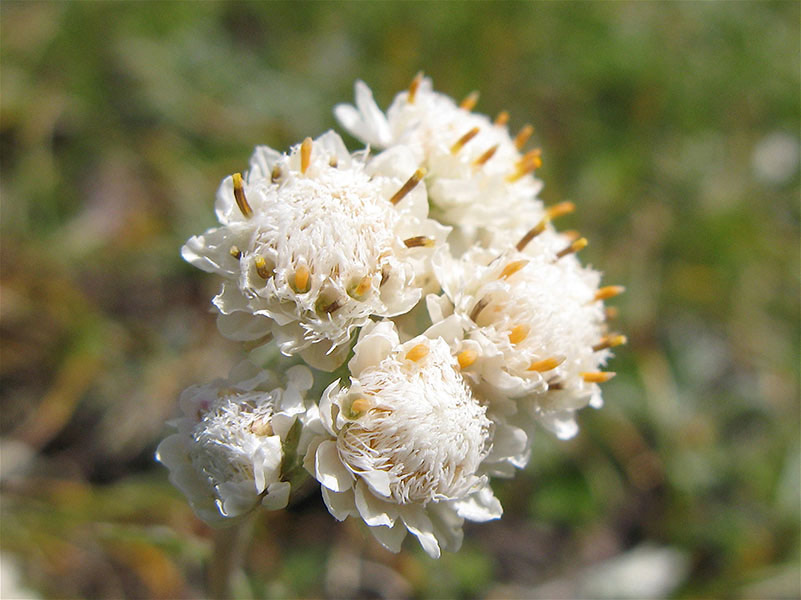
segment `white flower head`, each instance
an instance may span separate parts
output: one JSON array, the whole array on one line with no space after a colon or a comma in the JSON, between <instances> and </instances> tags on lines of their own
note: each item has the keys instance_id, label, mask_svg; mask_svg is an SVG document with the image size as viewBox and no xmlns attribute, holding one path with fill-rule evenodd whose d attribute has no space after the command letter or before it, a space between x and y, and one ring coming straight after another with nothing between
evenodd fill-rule
<instances>
[{"instance_id":1,"label":"white flower head","mask_svg":"<svg viewBox=\"0 0 801 600\"><path fill-rule=\"evenodd\" d=\"M272 387L270 374L245 361L235 367L228 379L220 379L206 385L192 386L182 393L180 403L184 416L171 423L178 431L162 441L157 450L156 458L170 469L170 479L186 496L198 516L210 524L224 524L244 515L260 505L270 510L286 507L291 484L283 479L284 444L291 444L293 452L304 451L295 423L307 408L303 395L312 385L312 374L305 366L294 366L287 371L287 384L284 389Z\"/></svg>"},{"instance_id":2,"label":"white flower head","mask_svg":"<svg viewBox=\"0 0 801 600\"><path fill-rule=\"evenodd\" d=\"M464 333L458 347L463 372L473 383L476 394L489 399L497 414L513 414L521 404L562 439L570 437L578 431L574 419L575 411L587 405L601 406L600 384L614 374L598 371L610 356L609 347L625 342L623 335L607 334L603 299L618 290L611 287L599 288L600 273L581 265L574 252L586 243L583 239L572 241L541 223L538 234L521 247L502 251L478 249L466 254L457 262L439 264L436 269L446 293L441 297L428 296L427 301L432 320L458 323Z\"/></svg>"},{"instance_id":3,"label":"white flower head","mask_svg":"<svg viewBox=\"0 0 801 600\"><path fill-rule=\"evenodd\" d=\"M433 91L431 80L418 75L409 90L398 94L385 115L378 108L368 87L361 80L356 83L356 107L342 104L335 107L335 113L341 124L351 133L367 143L383 148L401 145L408 147L428 170L427 185L435 216L445 223L455 226L457 233L471 241L479 228L497 231L514 224L520 212L535 209L541 210L541 203L536 197L543 185L531 173L542 164L538 149L523 154L522 150L533 129L527 125L513 139L507 127L508 113L501 113L493 122L487 116L471 112L478 95L470 95L460 105L445 95Z\"/></svg>"},{"instance_id":4,"label":"white flower head","mask_svg":"<svg viewBox=\"0 0 801 600\"><path fill-rule=\"evenodd\" d=\"M389 159L369 160L363 154L350 155L338 135L330 132L313 141L308 138L285 156L267 148L256 148L246 180L235 175L224 180L217 195L217 214L222 226L190 239L182 250L184 258L199 268L221 274L227 279L214 303L220 312L218 323L223 334L234 339L256 340L271 332L284 355L300 353L311 366L331 371L344 361L352 331L366 324L371 316L390 317L407 312L418 302L430 277L430 256L444 242L448 229L427 218L428 206L425 187L417 184L423 176L409 153L399 148Z\"/></svg>"},{"instance_id":5,"label":"white flower head","mask_svg":"<svg viewBox=\"0 0 801 600\"><path fill-rule=\"evenodd\" d=\"M324 434L317 445L311 444L305 460L307 468L322 485L323 496L330 512L341 521L350 515L362 517L380 543L397 552L408 529L431 556L439 556L441 547L457 549L461 542L461 525L464 518L481 521L500 517L501 509L479 468L491 449L492 424L462 378L446 341L420 336L402 344L391 321L364 327L350 364L351 386L343 389L337 381L327 389L319 406Z\"/></svg>"}]
</instances>

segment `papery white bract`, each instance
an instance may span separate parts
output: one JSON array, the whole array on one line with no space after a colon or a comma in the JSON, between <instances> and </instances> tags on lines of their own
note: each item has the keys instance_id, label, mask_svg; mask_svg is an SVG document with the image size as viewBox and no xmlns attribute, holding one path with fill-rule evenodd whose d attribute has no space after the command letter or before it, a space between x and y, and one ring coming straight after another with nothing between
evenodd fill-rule
<instances>
[{"instance_id":1,"label":"papery white bract","mask_svg":"<svg viewBox=\"0 0 801 600\"><path fill-rule=\"evenodd\" d=\"M342 388L337 381L327 389L320 403L322 437L310 445L305 462L307 469L320 481L328 510L340 521L351 515L361 517L381 544L397 552L407 530L416 536L427 553L439 557L441 547L455 551L461 544L463 518L482 521L500 517L501 508L480 468L491 449L492 424L462 378L448 344L443 339L420 336L401 344L393 324L387 321L364 327L350 363L351 386Z\"/></svg>"},{"instance_id":2,"label":"papery white bract","mask_svg":"<svg viewBox=\"0 0 801 600\"><path fill-rule=\"evenodd\" d=\"M538 150L524 154L520 151L532 130L527 125L514 140L510 135L506 123L508 116L503 112L494 122L484 115L471 112L476 97L469 97L460 106L447 96L433 91L431 79L418 76L409 90L398 94L385 115L378 108L368 87L358 80L355 87L356 107L341 103L335 107L335 114L342 125L357 138L381 148L407 147L428 170L427 182L429 195L433 208L432 215L455 228L455 240L462 246L476 241L482 229L498 232L515 224L521 213L543 209L537 195L543 184L530 174L542 164Z\"/></svg>"},{"instance_id":3,"label":"papery white bract","mask_svg":"<svg viewBox=\"0 0 801 600\"><path fill-rule=\"evenodd\" d=\"M231 523L260 505L271 510L286 507L291 485L282 478L283 448L298 417L306 413L307 405L304 396L312 384L312 374L305 366L294 366L287 371L286 388L276 388L270 374L245 361L233 369L228 379L219 379L207 385L193 386L181 393L180 404L184 415L171 423L178 431L162 441L157 450L156 458L170 469L170 481L183 492L198 516L208 523L218 525ZM305 448L294 436L292 452L304 452Z\"/></svg>"},{"instance_id":4,"label":"papery white bract","mask_svg":"<svg viewBox=\"0 0 801 600\"><path fill-rule=\"evenodd\" d=\"M222 226L190 239L182 250L184 258L197 267L226 277L221 293L213 301L220 313L218 323L221 333L235 340L257 340L271 332L284 355L300 353L310 366L331 371L343 362L353 330L366 324L371 316L388 317L406 313L417 303L431 278L430 256L443 243L449 229L427 218L428 204L424 185L415 186L398 198L397 193L418 168L412 156L402 148L381 159L367 160L365 155L349 155L338 135L330 132L312 142L309 138L286 156L260 146L253 155L250 170L244 182L226 177L218 191L216 211Z\"/></svg>"}]
</instances>

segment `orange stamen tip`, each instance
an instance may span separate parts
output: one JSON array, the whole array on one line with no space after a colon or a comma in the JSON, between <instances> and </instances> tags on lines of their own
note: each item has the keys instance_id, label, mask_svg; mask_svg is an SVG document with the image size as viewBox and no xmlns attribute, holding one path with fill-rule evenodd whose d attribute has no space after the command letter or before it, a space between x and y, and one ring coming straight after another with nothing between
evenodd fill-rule
<instances>
[{"instance_id":1,"label":"orange stamen tip","mask_svg":"<svg viewBox=\"0 0 801 600\"><path fill-rule=\"evenodd\" d=\"M561 258L569 254L575 253L585 248L588 244L588 240L582 237L572 242L568 247L557 253L557 258Z\"/></svg>"},{"instance_id":2,"label":"orange stamen tip","mask_svg":"<svg viewBox=\"0 0 801 600\"><path fill-rule=\"evenodd\" d=\"M394 195L390 198L390 202L394 205L396 204L415 188L425 176L427 172L426 168L420 167L413 174Z\"/></svg>"},{"instance_id":3,"label":"orange stamen tip","mask_svg":"<svg viewBox=\"0 0 801 600\"><path fill-rule=\"evenodd\" d=\"M507 111L503 110L495 117L494 124L497 126L502 126L506 124L509 120L510 116Z\"/></svg>"},{"instance_id":4,"label":"orange stamen tip","mask_svg":"<svg viewBox=\"0 0 801 600\"><path fill-rule=\"evenodd\" d=\"M564 201L546 209L546 214L550 219L554 219L564 215L569 214L575 211L575 204L570 201Z\"/></svg>"},{"instance_id":5,"label":"orange stamen tip","mask_svg":"<svg viewBox=\"0 0 801 600\"><path fill-rule=\"evenodd\" d=\"M533 133L535 129L529 124L527 124L519 131L514 140L514 144L518 150L522 149L525 144Z\"/></svg>"},{"instance_id":6,"label":"orange stamen tip","mask_svg":"<svg viewBox=\"0 0 801 600\"><path fill-rule=\"evenodd\" d=\"M255 256L254 259L254 264L257 272L260 277L264 279L269 279L273 275L272 271L268 268L266 260L263 256Z\"/></svg>"},{"instance_id":7,"label":"orange stamen tip","mask_svg":"<svg viewBox=\"0 0 801 600\"><path fill-rule=\"evenodd\" d=\"M424 236L416 236L411 238L404 240L404 244L405 244L407 248L422 247L433 247L435 244L435 240L431 238Z\"/></svg>"},{"instance_id":8,"label":"orange stamen tip","mask_svg":"<svg viewBox=\"0 0 801 600\"><path fill-rule=\"evenodd\" d=\"M363 397L359 397L352 402L351 407L351 413L355 415L363 413L372 408L372 404L369 399Z\"/></svg>"},{"instance_id":9,"label":"orange stamen tip","mask_svg":"<svg viewBox=\"0 0 801 600\"><path fill-rule=\"evenodd\" d=\"M480 130L479 127L474 127L467 132L456 141L453 145L450 150L452 154L457 154L464 146L466 144L478 134Z\"/></svg>"},{"instance_id":10,"label":"orange stamen tip","mask_svg":"<svg viewBox=\"0 0 801 600\"><path fill-rule=\"evenodd\" d=\"M462 110L471 111L475 107L478 101L479 97L479 91L473 91L465 97L462 101L459 106Z\"/></svg>"},{"instance_id":11,"label":"orange stamen tip","mask_svg":"<svg viewBox=\"0 0 801 600\"><path fill-rule=\"evenodd\" d=\"M408 351L406 355L406 359L415 362L425 357L429 353L429 349L427 345L421 343L416 345Z\"/></svg>"},{"instance_id":12,"label":"orange stamen tip","mask_svg":"<svg viewBox=\"0 0 801 600\"><path fill-rule=\"evenodd\" d=\"M529 365L528 370L533 371L542 372L551 370L555 368L561 364L565 361L565 357L551 357L542 360L533 362Z\"/></svg>"},{"instance_id":13,"label":"orange stamen tip","mask_svg":"<svg viewBox=\"0 0 801 600\"><path fill-rule=\"evenodd\" d=\"M584 372L580 374L585 382L590 383L604 383L608 381L613 378L617 374L614 372Z\"/></svg>"},{"instance_id":14,"label":"orange stamen tip","mask_svg":"<svg viewBox=\"0 0 801 600\"><path fill-rule=\"evenodd\" d=\"M457 355L457 359L460 369L464 369L470 366L478 359L478 353L474 350L468 349L461 352Z\"/></svg>"},{"instance_id":15,"label":"orange stamen tip","mask_svg":"<svg viewBox=\"0 0 801 600\"><path fill-rule=\"evenodd\" d=\"M235 201L242 214L248 219L253 213L252 209L247 201L244 190L243 183L243 179L241 173L234 173L232 176Z\"/></svg>"},{"instance_id":16,"label":"orange stamen tip","mask_svg":"<svg viewBox=\"0 0 801 600\"><path fill-rule=\"evenodd\" d=\"M311 155L313 143L312 139L308 137L303 140L300 150L301 164L300 169L302 174L305 174L310 164Z\"/></svg>"},{"instance_id":17,"label":"orange stamen tip","mask_svg":"<svg viewBox=\"0 0 801 600\"><path fill-rule=\"evenodd\" d=\"M410 84L408 92L407 101L408 103L413 104L415 100L416 94L424 76L423 72L420 70Z\"/></svg>"},{"instance_id":18,"label":"orange stamen tip","mask_svg":"<svg viewBox=\"0 0 801 600\"><path fill-rule=\"evenodd\" d=\"M625 335L619 334L612 334L603 337L600 342L592 346L593 351L599 351L608 348L619 346L627 343L627 339Z\"/></svg>"},{"instance_id":19,"label":"orange stamen tip","mask_svg":"<svg viewBox=\"0 0 801 600\"><path fill-rule=\"evenodd\" d=\"M497 144L490 148L481 155L476 159L474 160L473 165L474 167L478 167L484 164L491 159L498 149L499 145Z\"/></svg>"},{"instance_id":20,"label":"orange stamen tip","mask_svg":"<svg viewBox=\"0 0 801 600\"><path fill-rule=\"evenodd\" d=\"M252 421L248 428L250 432L258 436L270 436L274 435L273 427L269 420L261 419L257 419Z\"/></svg>"},{"instance_id":21,"label":"orange stamen tip","mask_svg":"<svg viewBox=\"0 0 801 600\"><path fill-rule=\"evenodd\" d=\"M499 276L499 279L505 279L511 276L528 264L529 261L525 259L515 261L511 262L505 266Z\"/></svg>"},{"instance_id":22,"label":"orange stamen tip","mask_svg":"<svg viewBox=\"0 0 801 600\"><path fill-rule=\"evenodd\" d=\"M372 284L372 279L368 274L361 279L357 285L353 287L350 295L358 299L364 298L371 288Z\"/></svg>"},{"instance_id":23,"label":"orange stamen tip","mask_svg":"<svg viewBox=\"0 0 801 600\"><path fill-rule=\"evenodd\" d=\"M513 344L517 344L524 340L527 337L530 330L529 326L520 324L516 326L510 331L509 336L509 341Z\"/></svg>"},{"instance_id":24,"label":"orange stamen tip","mask_svg":"<svg viewBox=\"0 0 801 600\"><path fill-rule=\"evenodd\" d=\"M295 292L303 293L309 290L310 270L304 265L300 265L295 273L294 280Z\"/></svg>"},{"instance_id":25,"label":"orange stamen tip","mask_svg":"<svg viewBox=\"0 0 801 600\"><path fill-rule=\"evenodd\" d=\"M598 289L594 296L594 300L604 300L612 298L621 294L625 291L625 287L618 285L611 285L609 286L605 286Z\"/></svg>"}]
</instances>

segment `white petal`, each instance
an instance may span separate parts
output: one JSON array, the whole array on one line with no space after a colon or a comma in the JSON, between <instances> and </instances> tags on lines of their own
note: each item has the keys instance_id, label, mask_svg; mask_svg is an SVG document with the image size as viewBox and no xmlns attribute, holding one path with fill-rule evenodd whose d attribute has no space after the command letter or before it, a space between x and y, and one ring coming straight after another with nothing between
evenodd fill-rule
<instances>
[{"instance_id":1,"label":"white petal","mask_svg":"<svg viewBox=\"0 0 801 600\"><path fill-rule=\"evenodd\" d=\"M336 492L343 492L350 489L354 485L353 477L341 461L334 441L328 440L321 443L317 448L315 460L315 478L325 487Z\"/></svg>"},{"instance_id":2,"label":"white petal","mask_svg":"<svg viewBox=\"0 0 801 600\"><path fill-rule=\"evenodd\" d=\"M459 516L472 521L479 522L483 522L500 518L503 511L501 504L494 495L488 484L487 486L462 501L453 502Z\"/></svg>"},{"instance_id":3,"label":"white petal","mask_svg":"<svg viewBox=\"0 0 801 600\"><path fill-rule=\"evenodd\" d=\"M248 341L260 339L269 333L270 329L270 322L266 318L244 312L236 312L229 314L220 314L217 318L217 328L224 337L237 341Z\"/></svg>"},{"instance_id":4,"label":"white petal","mask_svg":"<svg viewBox=\"0 0 801 600\"><path fill-rule=\"evenodd\" d=\"M393 348L399 344L399 339L394 324L390 321L383 321L365 326L360 333L359 340L354 348L354 355L348 364L351 375L358 378L362 371L369 366L376 365L391 352Z\"/></svg>"},{"instance_id":5,"label":"white petal","mask_svg":"<svg viewBox=\"0 0 801 600\"><path fill-rule=\"evenodd\" d=\"M353 490L348 490L342 493L334 492L325 487L321 487L322 496L327 508L332 516L339 521L343 521L350 516L358 516L355 506Z\"/></svg>"},{"instance_id":6,"label":"white petal","mask_svg":"<svg viewBox=\"0 0 801 600\"><path fill-rule=\"evenodd\" d=\"M439 544L433 532L433 524L422 507L410 505L402 508L401 513L401 517L409 532L416 536L422 547L427 554L433 558L439 558L441 553Z\"/></svg>"},{"instance_id":7,"label":"white petal","mask_svg":"<svg viewBox=\"0 0 801 600\"><path fill-rule=\"evenodd\" d=\"M565 440L570 439L578 433L578 426L575 420L575 413L571 411L566 411L562 412L549 412L538 416L539 421L549 430L556 434L559 439Z\"/></svg>"},{"instance_id":8,"label":"white petal","mask_svg":"<svg viewBox=\"0 0 801 600\"><path fill-rule=\"evenodd\" d=\"M454 552L458 551L462 544L464 534L462 530L464 519L459 516L450 502L430 503L427 508L429 516L434 527L434 532L442 548L449 551Z\"/></svg>"},{"instance_id":9,"label":"white petal","mask_svg":"<svg viewBox=\"0 0 801 600\"><path fill-rule=\"evenodd\" d=\"M403 540L407 534L407 530L402 523L398 522L392 527L380 526L374 527L370 527L370 531L377 541L383 546L392 552L397 553L400 551Z\"/></svg>"},{"instance_id":10,"label":"white petal","mask_svg":"<svg viewBox=\"0 0 801 600\"><path fill-rule=\"evenodd\" d=\"M391 493L390 486L390 481L389 474L384 471L378 470L370 471L359 474L363 479L367 483L374 493L384 497L389 497Z\"/></svg>"},{"instance_id":11,"label":"white petal","mask_svg":"<svg viewBox=\"0 0 801 600\"><path fill-rule=\"evenodd\" d=\"M355 488L355 504L362 518L366 524L372 527L377 526L385 526L390 527L394 525L397 511L397 507L391 503L381 500L371 493L367 485L362 481L358 481Z\"/></svg>"},{"instance_id":12,"label":"white petal","mask_svg":"<svg viewBox=\"0 0 801 600\"><path fill-rule=\"evenodd\" d=\"M291 489L290 483L286 482L276 482L269 486L262 502L262 506L268 510L277 510L285 508L287 506Z\"/></svg>"}]
</instances>

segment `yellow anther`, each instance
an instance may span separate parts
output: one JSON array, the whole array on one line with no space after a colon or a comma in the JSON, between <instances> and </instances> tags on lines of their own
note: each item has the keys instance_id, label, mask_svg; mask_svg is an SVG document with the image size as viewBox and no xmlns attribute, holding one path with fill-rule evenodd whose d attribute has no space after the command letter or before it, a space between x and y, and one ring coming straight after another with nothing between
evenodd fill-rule
<instances>
[{"instance_id":1,"label":"yellow anther","mask_svg":"<svg viewBox=\"0 0 801 600\"><path fill-rule=\"evenodd\" d=\"M351 404L350 408L352 416L357 416L362 414L369 410L372 406L372 402L367 398L363 397L359 397L354 400Z\"/></svg>"},{"instance_id":2,"label":"yellow anther","mask_svg":"<svg viewBox=\"0 0 801 600\"><path fill-rule=\"evenodd\" d=\"M338 166L338 158L336 155L332 155L329 159L329 166L333 168L337 168Z\"/></svg>"},{"instance_id":3,"label":"yellow anther","mask_svg":"<svg viewBox=\"0 0 801 600\"><path fill-rule=\"evenodd\" d=\"M478 354L475 350L471 349L467 349L457 354L457 359L460 369L465 369L472 365L478 358Z\"/></svg>"},{"instance_id":4,"label":"yellow anther","mask_svg":"<svg viewBox=\"0 0 801 600\"><path fill-rule=\"evenodd\" d=\"M574 241L567 247L556 254L556 258L561 258L569 254L575 253L581 250L586 247L588 243L587 239L582 237Z\"/></svg>"},{"instance_id":5,"label":"yellow anther","mask_svg":"<svg viewBox=\"0 0 801 600\"><path fill-rule=\"evenodd\" d=\"M294 276L294 290L299 293L306 293L309 289L310 275L310 271L306 265L300 265L297 269Z\"/></svg>"},{"instance_id":6,"label":"yellow anther","mask_svg":"<svg viewBox=\"0 0 801 600\"><path fill-rule=\"evenodd\" d=\"M546 216L539 223L525 234L517 244L516 249L521 252L526 246L529 242L545 230L546 226L550 219Z\"/></svg>"},{"instance_id":7,"label":"yellow anther","mask_svg":"<svg viewBox=\"0 0 801 600\"><path fill-rule=\"evenodd\" d=\"M243 185L243 179L241 173L234 173L232 176L235 201L236 201L238 207L244 216L248 218L252 216L253 212L246 198Z\"/></svg>"},{"instance_id":8,"label":"yellow anther","mask_svg":"<svg viewBox=\"0 0 801 600\"><path fill-rule=\"evenodd\" d=\"M279 165L276 163L273 167L271 173L271 182L276 183L282 176L282 171Z\"/></svg>"},{"instance_id":9,"label":"yellow anther","mask_svg":"<svg viewBox=\"0 0 801 600\"><path fill-rule=\"evenodd\" d=\"M414 173L403 185L390 199L390 202L394 205L396 204L415 188L424 177L427 171L422 167L417 169Z\"/></svg>"},{"instance_id":10,"label":"yellow anther","mask_svg":"<svg viewBox=\"0 0 801 600\"><path fill-rule=\"evenodd\" d=\"M429 349L427 345L421 343L416 345L410 349L406 355L406 359L415 362L425 357L429 353Z\"/></svg>"},{"instance_id":11,"label":"yellow anther","mask_svg":"<svg viewBox=\"0 0 801 600\"><path fill-rule=\"evenodd\" d=\"M530 330L529 326L521 324L513 327L508 336L511 344L517 344L524 340L528 335Z\"/></svg>"},{"instance_id":12,"label":"yellow anther","mask_svg":"<svg viewBox=\"0 0 801 600\"><path fill-rule=\"evenodd\" d=\"M509 120L510 116L507 111L503 110L496 117L494 121L494 125L498 126L502 126L506 124Z\"/></svg>"},{"instance_id":13,"label":"yellow anther","mask_svg":"<svg viewBox=\"0 0 801 600\"><path fill-rule=\"evenodd\" d=\"M300 168L302 174L305 174L310 164L313 142L310 137L306 137L301 144L300 153L300 157L301 161Z\"/></svg>"},{"instance_id":14,"label":"yellow anther","mask_svg":"<svg viewBox=\"0 0 801 600\"><path fill-rule=\"evenodd\" d=\"M522 260L513 261L506 265L500 274L498 279L505 279L510 277L527 265L529 261L525 259L520 259Z\"/></svg>"},{"instance_id":15,"label":"yellow anther","mask_svg":"<svg viewBox=\"0 0 801 600\"><path fill-rule=\"evenodd\" d=\"M367 295L371 288L372 284L372 279L370 275L366 275L348 290L349 295L354 298L358 300L362 300Z\"/></svg>"},{"instance_id":16,"label":"yellow anther","mask_svg":"<svg viewBox=\"0 0 801 600\"><path fill-rule=\"evenodd\" d=\"M319 296L316 305L316 309L320 312L327 314L331 314L343 306L343 302L341 298L337 298L332 301L328 302L323 296Z\"/></svg>"},{"instance_id":17,"label":"yellow anther","mask_svg":"<svg viewBox=\"0 0 801 600\"><path fill-rule=\"evenodd\" d=\"M565 230L560 232L561 235L569 241L572 242L576 240L581 237L580 232L576 230Z\"/></svg>"},{"instance_id":18,"label":"yellow anther","mask_svg":"<svg viewBox=\"0 0 801 600\"><path fill-rule=\"evenodd\" d=\"M555 368L561 364L565 361L565 357L551 357L539 361L535 361L530 364L528 368L529 371L533 371L542 372L551 370Z\"/></svg>"},{"instance_id":19,"label":"yellow anther","mask_svg":"<svg viewBox=\"0 0 801 600\"><path fill-rule=\"evenodd\" d=\"M460 104L459 107L467 111L472 111L476 105L478 101L479 97L479 91L473 91L465 97Z\"/></svg>"},{"instance_id":20,"label":"yellow anther","mask_svg":"<svg viewBox=\"0 0 801 600\"><path fill-rule=\"evenodd\" d=\"M232 245L229 251L230 255L236 259L238 260L241 258L242 254L241 250L235 245Z\"/></svg>"},{"instance_id":21,"label":"yellow anther","mask_svg":"<svg viewBox=\"0 0 801 600\"><path fill-rule=\"evenodd\" d=\"M252 421L248 428L250 432L258 436L270 436L274 435L273 428L269 420L260 418Z\"/></svg>"},{"instance_id":22,"label":"yellow anther","mask_svg":"<svg viewBox=\"0 0 801 600\"><path fill-rule=\"evenodd\" d=\"M483 165L492 158L498 149L499 145L497 144L490 148L473 161L473 167L479 167Z\"/></svg>"},{"instance_id":23,"label":"yellow anther","mask_svg":"<svg viewBox=\"0 0 801 600\"><path fill-rule=\"evenodd\" d=\"M605 372L584 372L580 373L583 380L588 383L604 383L608 381L613 378L617 374L614 372Z\"/></svg>"},{"instance_id":24,"label":"yellow anther","mask_svg":"<svg viewBox=\"0 0 801 600\"><path fill-rule=\"evenodd\" d=\"M471 140L478 134L480 130L479 127L473 127L456 141L451 148L450 152L455 155Z\"/></svg>"},{"instance_id":25,"label":"yellow anther","mask_svg":"<svg viewBox=\"0 0 801 600\"><path fill-rule=\"evenodd\" d=\"M606 300L614 297L621 294L625 291L625 287L618 285L610 285L598 289L594 296L594 300Z\"/></svg>"},{"instance_id":26,"label":"yellow anther","mask_svg":"<svg viewBox=\"0 0 801 600\"><path fill-rule=\"evenodd\" d=\"M415 101L416 94L424 76L423 72L420 70L412 81L409 87L407 99L408 103L413 104Z\"/></svg>"},{"instance_id":27,"label":"yellow anther","mask_svg":"<svg viewBox=\"0 0 801 600\"><path fill-rule=\"evenodd\" d=\"M424 236L416 236L404 240L404 244L409 248L420 247L433 247L435 244L435 240L431 238Z\"/></svg>"},{"instance_id":28,"label":"yellow anther","mask_svg":"<svg viewBox=\"0 0 801 600\"><path fill-rule=\"evenodd\" d=\"M550 219L554 219L564 215L569 214L575 211L575 204L570 201L564 201L550 207L546 209L546 213Z\"/></svg>"},{"instance_id":29,"label":"yellow anther","mask_svg":"<svg viewBox=\"0 0 801 600\"><path fill-rule=\"evenodd\" d=\"M527 124L519 131L514 140L514 144L518 150L521 150L530 137L534 133L534 128L529 124Z\"/></svg>"},{"instance_id":30,"label":"yellow anther","mask_svg":"<svg viewBox=\"0 0 801 600\"><path fill-rule=\"evenodd\" d=\"M542 151L538 147L529 151L517 161L518 169L523 170L526 172L542 167L542 157L541 159Z\"/></svg>"},{"instance_id":31,"label":"yellow anther","mask_svg":"<svg viewBox=\"0 0 801 600\"><path fill-rule=\"evenodd\" d=\"M627 343L627 336L620 334L611 334L603 337L600 342L592 346L593 351L597 351L625 344Z\"/></svg>"},{"instance_id":32,"label":"yellow anther","mask_svg":"<svg viewBox=\"0 0 801 600\"><path fill-rule=\"evenodd\" d=\"M257 272L260 277L264 279L268 279L273 276L273 271L269 268L265 259L263 256L254 256L254 264Z\"/></svg>"},{"instance_id":33,"label":"yellow anther","mask_svg":"<svg viewBox=\"0 0 801 600\"><path fill-rule=\"evenodd\" d=\"M607 306L604 310L606 320L612 320L617 318L619 314L617 307L611 306Z\"/></svg>"},{"instance_id":34,"label":"yellow anther","mask_svg":"<svg viewBox=\"0 0 801 600\"><path fill-rule=\"evenodd\" d=\"M486 297L484 297L475 304L470 314L470 319L475 322L479 315L488 304L490 300Z\"/></svg>"}]
</instances>

